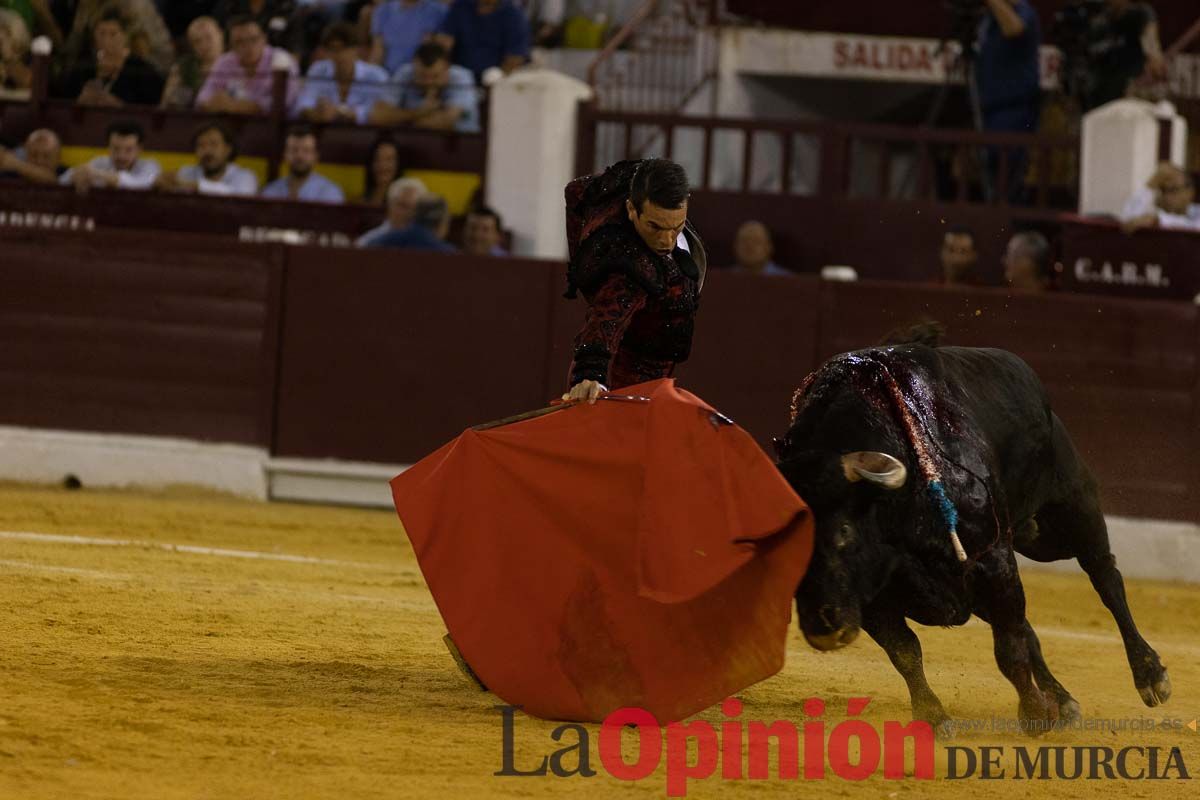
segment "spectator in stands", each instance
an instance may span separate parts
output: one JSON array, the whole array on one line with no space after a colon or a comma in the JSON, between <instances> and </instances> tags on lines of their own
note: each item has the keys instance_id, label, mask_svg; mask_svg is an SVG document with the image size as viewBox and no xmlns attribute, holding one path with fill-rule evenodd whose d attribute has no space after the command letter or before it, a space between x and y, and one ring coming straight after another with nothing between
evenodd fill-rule
<instances>
[{"instance_id":1,"label":"spectator in stands","mask_svg":"<svg viewBox=\"0 0 1200 800\"><path fill-rule=\"evenodd\" d=\"M374 105L392 96L388 73L382 68L359 59L359 43L357 29L349 23L339 22L327 27L321 37L321 46L329 58L312 63L296 105L296 111L299 116L312 122L330 122L341 121L365 123Z\"/></svg>"},{"instance_id":2,"label":"spectator in stands","mask_svg":"<svg viewBox=\"0 0 1200 800\"><path fill-rule=\"evenodd\" d=\"M272 108L273 65L277 57L281 63L287 62L288 82L286 105L291 108L299 89L298 71L295 61L287 52L268 45L263 29L253 17L234 17L227 26L230 51L219 57L198 95L197 108L214 112L249 114L265 113Z\"/></svg>"},{"instance_id":3,"label":"spectator in stands","mask_svg":"<svg viewBox=\"0 0 1200 800\"><path fill-rule=\"evenodd\" d=\"M0 97L12 97L18 92L26 99L32 83L32 73L29 62L30 42L30 31L22 16L15 11L0 7Z\"/></svg>"},{"instance_id":4,"label":"spectator in stands","mask_svg":"<svg viewBox=\"0 0 1200 800\"><path fill-rule=\"evenodd\" d=\"M978 259L975 236L972 230L961 227L953 227L946 231L943 237L940 254L941 268L941 284L946 285L977 286L982 285L977 273Z\"/></svg>"},{"instance_id":5,"label":"spectator in stands","mask_svg":"<svg viewBox=\"0 0 1200 800\"><path fill-rule=\"evenodd\" d=\"M395 141L385 134L373 142L365 164L365 186L362 201L365 204L378 207L384 206L391 184L400 176L399 149Z\"/></svg>"},{"instance_id":6,"label":"spectator in stands","mask_svg":"<svg viewBox=\"0 0 1200 800\"><path fill-rule=\"evenodd\" d=\"M193 138L193 149L199 163L182 167L174 173L164 173L158 183L159 187L168 190L213 195L253 196L258 190L258 179L252 171L232 163L236 156L236 144L232 134L225 125L219 122L208 122L197 130Z\"/></svg>"},{"instance_id":7,"label":"spectator in stands","mask_svg":"<svg viewBox=\"0 0 1200 800\"><path fill-rule=\"evenodd\" d=\"M292 0L219 0L212 15L230 31L233 21L248 18L255 21L271 46L299 54L302 38L302 32L297 24L297 4Z\"/></svg>"},{"instance_id":8,"label":"spectator in stands","mask_svg":"<svg viewBox=\"0 0 1200 800\"><path fill-rule=\"evenodd\" d=\"M268 184L261 193L262 197L339 204L344 202L344 193L337 184L314 171L319 159L318 143L314 131L306 125L297 125L290 129L285 140L284 161L288 168L288 175Z\"/></svg>"},{"instance_id":9,"label":"spectator in stands","mask_svg":"<svg viewBox=\"0 0 1200 800\"><path fill-rule=\"evenodd\" d=\"M1053 275L1053 258L1049 243L1041 233L1034 231L1024 231L1016 234L1009 240L1003 260L1005 280L1009 287L1025 292L1043 292L1051 288Z\"/></svg>"},{"instance_id":10,"label":"spectator in stands","mask_svg":"<svg viewBox=\"0 0 1200 800\"><path fill-rule=\"evenodd\" d=\"M0 146L0 178L21 178L30 182L48 184L56 183L66 169L61 163L61 143L59 137L50 129L37 129L30 133L20 151L12 151Z\"/></svg>"},{"instance_id":11,"label":"spectator in stands","mask_svg":"<svg viewBox=\"0 0 1200 800\"><path fill-rule=\"evenodd\" d=\"M1126 202L1121 215L1123 229L1129 233L1146 228L1159 228L1193 230L1200 230L1200 204L1196 203L1194 179L1189 173L1170 163L1164 161L1148 181L1146 187L1138 191Z\"/></svg>"},{"instance_id":12,"label":"spectator in stands","mask_svg":"<svg viewBox=\"0 0 1200 800\"><path fill-rule=\"evenodd\" d=\"M987 10L979 29L978 52L975 74L984 130L990 131L1033 133L1037 130L1040 109L1040 49L1042 37L1039 19L1036 11L1027 0L986 0ZM1028 151L1023 147L1007 148L1007 167L1004 175L1000 175L1001 148L988 148L988 168L993 196L1004 183L1006 200L1018 202L1024 194L1024 178L1028 164Z\"/></svg>"},{"instance_id":13,"label":"spectator in stands","mask_svg":"<svg viewBox=\"0 0 1200 800\"><path fill-rule=\"evenodd\" d=\"M94 49L93 30L103 13L112 8L116 8L129 25L128 34L129 46L132 53L150 63L158 74L166 74L174 61L174 46L170 33L158 12L152 0L78 0L71 29L64 47L64 57L68 65L73 67L88 61Z\"/></svg>"},{"instance_id":14,"label":"spectator in stands","mask_svg":"<svg viewBox=\"0 0 1200 800\"><path fill-rule=\"evenodd\" d=\"M503 233L501 218L495 210L487 206L478 206L469 210L463 229L463 252L472 255L505 257L510 254L501 245Z\"/></svg>"},{"instance_id":15,"label":"spectator in stands","mask_svg":"<svg viewBox=\"0 0 1200 800\"><path fill-rule=\"evenodd\" d=\"M106 133L109 155L99 156L86 163L68 170L60 176L59 183L66 185L74 185L80 193L85 193L92 187L118 188L144 190L153 187L161 172L161 167L155 160L142 158L142 150L145 136L141 125L133 121L118 121L109 125Z\"/></svg>"},{"instance_id":16,"label":"spectator in stands","mask_svg":"<svg viewBox=\"0 0 1200 800\"><path fill-rule=\"evenodd\" d=\"M1083 110L1087 111L1125 96L1133 82L1144 74L1161 80L1167 76L1167 68L1159 37L1157 19L1152 7L1147 3L1130 0L1107 0L1105 11L1094 18L1087 36L1087 72L1083 94Z\"/></svg>"},{"instance_id":17,"label":"spectator in stands","mask_svg":"<svg viewBox=\"0 0 1200 800\"><path fill-rule=\"evenodd\" d=\"M156 0L155 4L166 25L171 36L177 40L185 37L192 22L202 17L212 17L218 0Z\"/></svg>"},{"instance_id":18,"label":"spectator in stands","mask_svg":"<svg viewBox=\"0 0 1200 800\"><path fill-rule=\"evenodd\" d=\"M767 276L784 276L794 274L772 261L773 243L770 232L763 223L756 221L746 221L736 231L734 244L735 270L744 273Z\"/></svg>"},{"instance_id":19,"label":"spectator in stands","mask_svg":"<svg viewBox=\"0 0 1200 800\"><path fill-rule=\"evenodd\" d=\"M413 60L417 49L426 39L439 30L447 12L447 5L436 0L392 0L377 4L371 15L371 61L384 67L391 75Z\"/></svg>"},{"instance_id":20,"label":"spectator in stands","mask_svg":"<svg viewBox=\"0 0 1200 800\"><path fill-rule=\"evenodd\" d=\"M131 51L129 35L132 26L117 6L109 6L102 12L93 29L95 59L78 67L67 75L62 92L64 96L76 99L79 104L119 107L125 104L144 105L155 105L160 102L163 90L163 79L148 62Z\"/></svg>"},{"instance_id":21,"label":"spectator in stands","mask_svg":"<svg viewBox=\"0 0 1200 800\"><path fill-rule=\"evenodd\" d=\"M426 194L417 201L412 224L403 229L390 232L374 238L368 246L439 252L456 252L454 247L446 243L445 239L449 229L450 217L447 204L444 198L434 194Z\"/></svg>"},{"instance_id":22,"label":"spectator in stands","mask_svg":"<svg viewBox=\"0 0 1200 800\"><path fill-rule=\"evenodd\" d=\"M522 12L509 0L454 0L443 22L438 35L440 42L451 52L453 63L467 67L473 74L477 82L481 82L484 71L496 66L508 73L528 61L530 54L530 30L528 21Z\"/></svg>"},{"instance_id":23,"label":"spectator in stands","mask_svg":"<svg viewBox=\"0 0 1200 800\"><path fill-rule=\"evenodd\" d=\"M371 123L390 126L409 124L419 128L465 132L476 132L480 131L479 98L471 73L466 68L450 63L448 52L443 46L435 42L427 42L419 47L413 62L400 69L394 77L394 103L378 102L369 116Z\"/></svg>"},{"instance_id":24,"label":"spectator in stands","mask_svg":"<svg viewBox=\"0 0 1200 800\"><path fill-rule=\"evenodd\" d=\"M190 52L186 53L172 66L165 85L161 102L164 107L185 108L192 107L201 88L218 60L225 50L225 33L211 16L202 16L195 19L188 25L186 36Z\"/></svg>"},{"instance_id":25,"label":"spectator in stands","mask_svg":"<svg viewBox=\"0 0 1200 800\"><path fill-rule=\"evenodd\" d=\"M60 47L63 42L63 35L47 0L0 0L0 12L9 11L17 15L21 20L27 34L27 38L36 35L44 35L51 39L56 47Z\"/></svg>"},{"instance_id":26,"label":"spectator in stands","mask_svg":"<svg viewBox=\"0 0 1200 800\"><path fill-rule=\"evenodd\" d=\"M375 239L395 231L403 230L412 224L418 200L429 192L420 178L398 178L387 187L386 217L384 222L360 236L355 244L361 247L370 246Z\"/></svg>"}]
</instances>

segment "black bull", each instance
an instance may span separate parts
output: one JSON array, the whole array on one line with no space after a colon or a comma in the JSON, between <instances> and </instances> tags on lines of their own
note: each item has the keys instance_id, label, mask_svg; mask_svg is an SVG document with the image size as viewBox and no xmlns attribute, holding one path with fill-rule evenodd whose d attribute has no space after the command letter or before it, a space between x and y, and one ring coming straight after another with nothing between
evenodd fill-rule
<instances>
[{"instance_id":1,"label":"black bull","mask_svg":"<svg viewBox=\"0 0 1200 800\"><path fill-rule=\"evenodd\" d=\"M973 614L991 624L998 668L1018 691L1020 720L1034 733L1079 718L1079 705L1045 665L1037 636L1026 618L1025 598L1013 551L1040 562L1076 558L1118 625L1138 692L1149 707L1166 701L1171 692L1167 671L1135 626L1111 550L1095 484L1033 371L1018 357L1000 350L936 346L933 341L849 352L824 363L795 394L791 427L776 443L781 471L813 510L817 523L815 557L796 594L799 624L808 642L820 651L848 645L862 628L884 649L910 690L914 718L930 721L940 733L952 733L951 719L925 679L920 642L905 619L926 625L961 626Z\"/></svg>"}]
</instances>

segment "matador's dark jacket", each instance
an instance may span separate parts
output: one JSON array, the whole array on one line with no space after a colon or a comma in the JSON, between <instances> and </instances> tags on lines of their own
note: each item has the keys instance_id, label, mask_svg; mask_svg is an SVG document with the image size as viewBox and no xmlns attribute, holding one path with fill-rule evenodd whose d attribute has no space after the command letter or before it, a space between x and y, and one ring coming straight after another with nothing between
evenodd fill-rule
<instances>
[{"instance_id":1,"label":"matador's dark jacket","mask_svg":"<svg viewBox=\"0 0 1200 800\"><path fill-rule=\"evenodd\" d=\"M569 379L571 386L590 378L613 389L672 375L676 364L687 360L690 352L695 317L706 268L704 245L689 223L683 231L691 253L677 246L671 254L662 257L644 243L626 214L625 203L638 161L624 161L613 165L602 174L575 179L565 188L569 253L567 298L575 298L580 291L588 304L584 324L576 338Z\"/></svg>"}]
</instances>

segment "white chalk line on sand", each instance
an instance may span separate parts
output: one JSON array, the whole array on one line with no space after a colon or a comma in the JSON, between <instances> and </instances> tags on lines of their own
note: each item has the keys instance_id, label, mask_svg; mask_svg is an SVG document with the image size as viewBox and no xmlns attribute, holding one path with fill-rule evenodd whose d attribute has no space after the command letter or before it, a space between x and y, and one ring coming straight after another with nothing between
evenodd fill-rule
<instances>
[{"instance_id":1,"label":"white chalk line on sand","mask_svg":"<svg viewBox=\"0 0 1200 800\"><path fill-rule=\"evenodd\" d=\"M169 552L232 558L249 559L370 569L388 569L388 565L374 563L346 561L283 553L232 549L136 540L18 531L0 531L0 539L16 540L47 543L151 549Z\"/></svg>"},{"instance_id":2,"label":"white chalk line on sand","mask_svg":"<svg viewBox=\"0 0 1200 800\"><path fill-rule=\"evenodd\" d=\"M126 580L132 576L122 573L115 573L89 569L6 559L0 559L0 568L27 569L29 570L106 580Z\"/></svg>"}]
</instances>

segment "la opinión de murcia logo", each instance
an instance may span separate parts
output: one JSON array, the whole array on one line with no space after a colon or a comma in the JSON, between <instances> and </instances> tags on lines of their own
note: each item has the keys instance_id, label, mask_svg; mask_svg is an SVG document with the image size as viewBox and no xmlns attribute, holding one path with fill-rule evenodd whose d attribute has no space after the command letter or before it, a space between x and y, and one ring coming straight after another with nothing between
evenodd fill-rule
<instances>
[{"instance_id":1,"label":"la opini\u00f3n de murcia logo","mask_svg":"<svg viewBox=\"0 0 1200 800\"><path fill-rule=\"evenodd\" d=\"M599 767L617 780L641 781L665 768L667 795L685 798L690 780L864 780L880 774L886 779L933 780L935 776L935 739L932 727L925 721L884 721L881 731L860 717L871 698L849 698L845 720L829 727L825 722L826 702L810 697L803 705L806 722L741 720L742 702L730 697L720 705L726 720L717 724L702 720L661 724L644 708L623 708L611 713L600 726L597 745ZM947 746L944 779L1088 780L1191 780L1180 748L1065 746L1044 745L1035 747ZM558 725L549 736L558 746L549 754L517 756L515 744L516 705L496 706L502 717L502 765L495 777L529 777L588 778L597 776L589 728L575 722ZM622 749L622 734L627 730L637 741L636 756L627 761ZM1146 729L1142 726L1115 725L1109 720L1094 729ZM1177 731L1190 726L1178 720L1165 720L1162 726ZM1010 726L991 721L991 730L1010 730ZM966 730L983 730L984 725L963 725ZM771 753L776 755L774 775L771 769Z\"/></svg>"}]
</instances>

